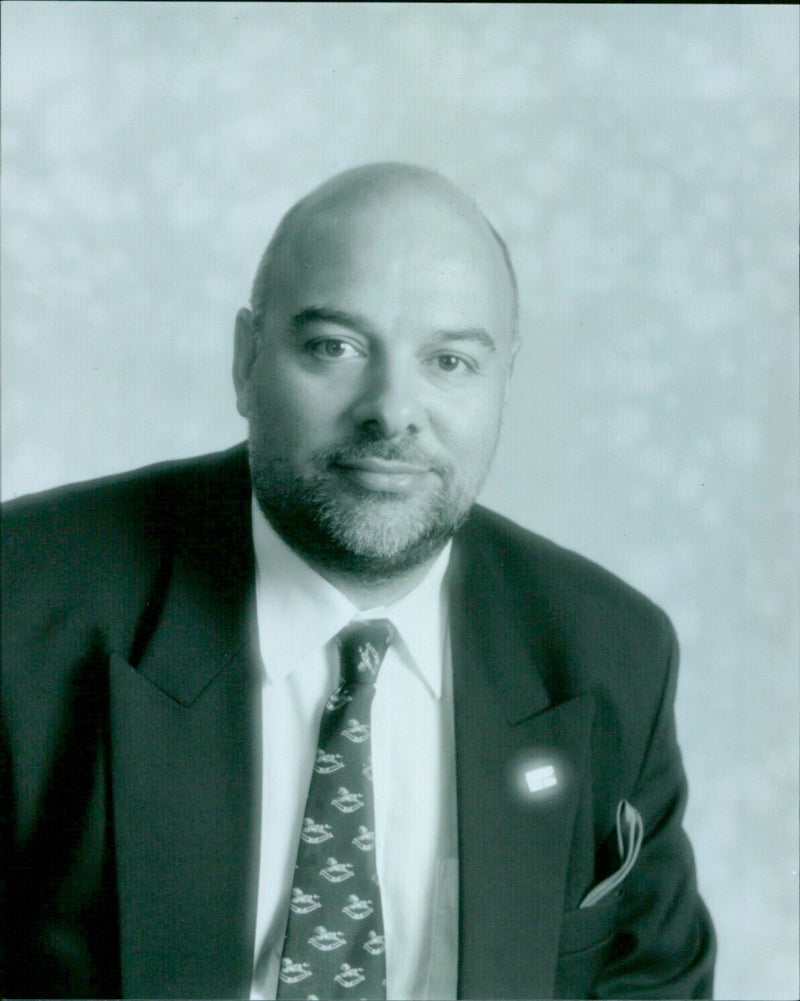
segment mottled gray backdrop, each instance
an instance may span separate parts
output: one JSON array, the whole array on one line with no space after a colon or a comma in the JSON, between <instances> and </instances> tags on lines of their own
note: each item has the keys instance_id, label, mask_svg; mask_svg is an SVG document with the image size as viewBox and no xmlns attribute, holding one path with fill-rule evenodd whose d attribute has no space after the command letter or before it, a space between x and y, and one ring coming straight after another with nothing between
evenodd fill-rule
<instances>
[{"instance_id":1,"label":"mottled gray backdrop","mask_svg":"<svg viewBox=\"0 0 800 1001\"><path fill-rule=\"evenodd\" d=\"M512 517L606 564L662 603L675 620L684 649L678 720L692 793L687 822L697 851L701 884L720 930L718 997L797 998L797 576L797 287L798 11L794 7L44 3L8 3L2 9L3 496L9 497L52 485L229 445L245 435L230 386L231 332L261 250L283 210L307 189L339 169L372 159L409 159L437 168L475 195L509 243L520 274L524 347L515 375L505 435L484 500Z\"/></svg>"}]
</instances>

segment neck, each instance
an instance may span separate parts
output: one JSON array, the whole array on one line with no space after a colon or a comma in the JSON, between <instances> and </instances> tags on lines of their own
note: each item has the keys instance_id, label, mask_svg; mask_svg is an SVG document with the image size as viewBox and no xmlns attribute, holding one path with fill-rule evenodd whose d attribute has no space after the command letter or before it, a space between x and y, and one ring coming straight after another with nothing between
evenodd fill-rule
<instances>
[{"instance_id":1,"label":"neck","mask_svg":"<svg viewBox=\"0 0 800 1001\"><path fill-rule=\"evenodd\" d=\"M384 577L371 577L361 574L337 570L317 563L304 557L315 570L354 604L361 612L378 607L386 607L406 596L423 580L440 554L441 550L425 561L412 568Z\"/></svg>"}]
</instances>

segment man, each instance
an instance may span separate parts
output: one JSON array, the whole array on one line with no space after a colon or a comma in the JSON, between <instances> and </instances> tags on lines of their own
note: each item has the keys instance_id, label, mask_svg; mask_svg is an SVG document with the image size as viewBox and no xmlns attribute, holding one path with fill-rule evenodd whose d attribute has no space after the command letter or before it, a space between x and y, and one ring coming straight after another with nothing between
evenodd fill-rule
<instances>
[{"instance_id":1,"label":"man","mask_svg":"<svg viewBox=\"0 0 800 1001\"><path fill-rule=\"evenodd\" d=\"M517 288L505 245L470 201L441 177L419 168L385 163L344 172L310 194L286 215L257 270L251 306L237 315L234 366L237 406L249 425L249 464L243 449L22 499L6 507L3 591L5 733L11 794L6 993L43 996L503 998L507 997L710 997L714 946L710 920L697 894L691 851L680 825L687 792L672 720L677 661L675 635L663 613L607 572L473 504L493 456L517 344Z\"/></svg>"}]
</instances>

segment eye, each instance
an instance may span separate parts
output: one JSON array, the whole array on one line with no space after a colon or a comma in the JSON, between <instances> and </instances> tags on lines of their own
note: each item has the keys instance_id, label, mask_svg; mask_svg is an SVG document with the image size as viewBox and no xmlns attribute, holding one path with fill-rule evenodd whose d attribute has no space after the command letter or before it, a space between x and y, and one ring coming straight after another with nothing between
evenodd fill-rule
<instances>
[{"instance_id":1,"label":"eye","mask_svg":"<svg viewBox=\"0 0 800 1001\"><path fill-rule=\"evenodd\" d=\"M305 348L316 358L325 361L335 361L350 358L362 357L363 352L353 344L345 340L334 338L319 338L308 343Z\"/></svg>"},{"instance_id":2,"label":"eye","mask_svg":"<svg viewBox=\"0 0 800 1001\"><path fill-rule=\"evenodd\" d=\"M462 356L448 353L444 353L435 356L434 360L439 370L445 373L455 373L460 371L464 373L475 370L475 366Z\"/></svg>"}]
</instances>

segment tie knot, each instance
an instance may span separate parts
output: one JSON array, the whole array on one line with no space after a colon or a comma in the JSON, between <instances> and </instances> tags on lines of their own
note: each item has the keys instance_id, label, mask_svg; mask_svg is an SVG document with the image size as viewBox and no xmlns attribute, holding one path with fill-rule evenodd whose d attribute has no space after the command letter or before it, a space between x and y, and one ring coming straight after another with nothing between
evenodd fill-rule
<instances>
[{"instance_id":1,"label":"tie knot","mask_svg":"<svg viewBox=\"0 0 800 1001\"><path fill-rule=\"evenodd\" d=\"M341 631L337 636L340 654L341 682L345 684L375 684L380 667L386 652L394 636L394 629L388 619L376 619L352 623Z\"/></svg>"}]
</instances>

